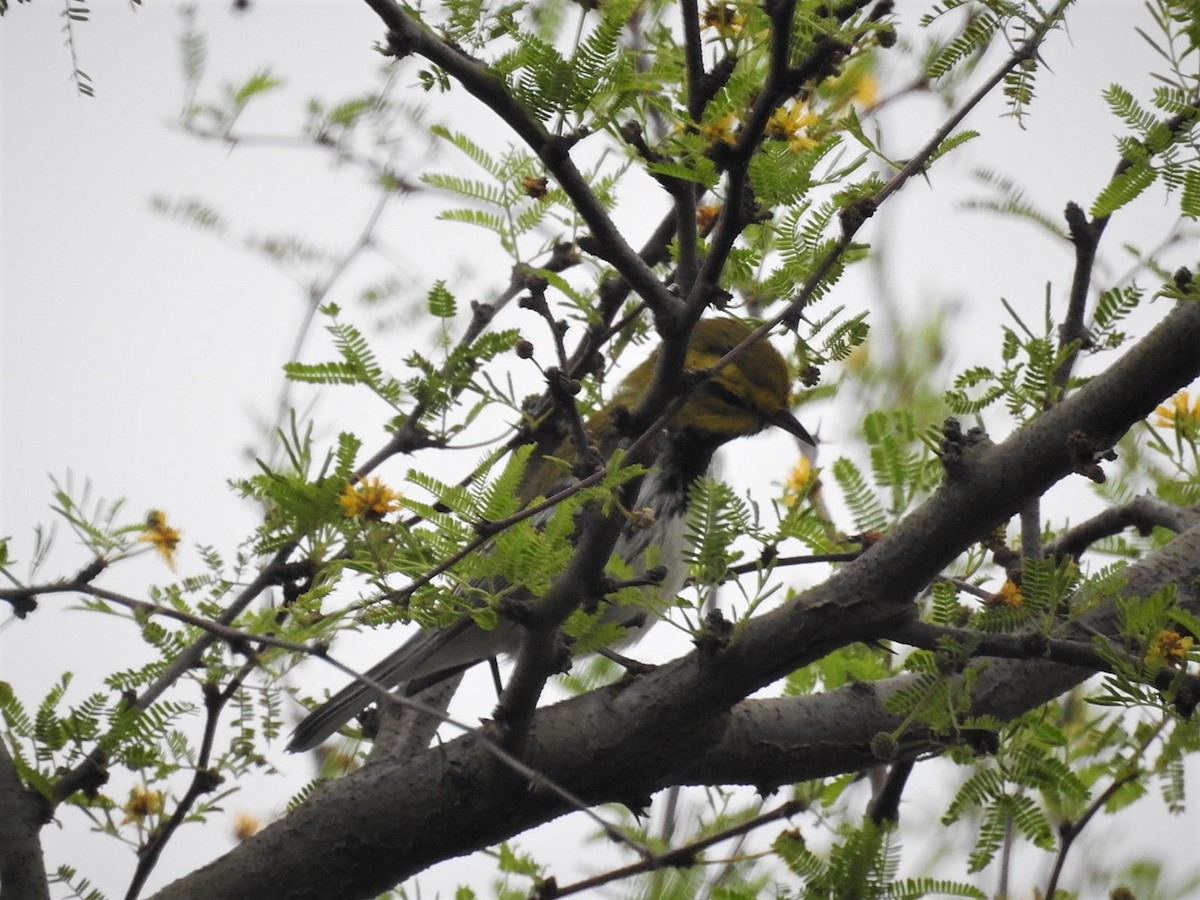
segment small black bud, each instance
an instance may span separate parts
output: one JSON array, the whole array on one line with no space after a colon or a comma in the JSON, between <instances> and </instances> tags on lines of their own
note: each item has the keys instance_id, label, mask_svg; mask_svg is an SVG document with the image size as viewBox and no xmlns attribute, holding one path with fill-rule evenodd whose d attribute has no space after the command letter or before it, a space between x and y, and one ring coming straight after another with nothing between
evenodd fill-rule
<instances>
[{"instance_id":1,"label":"small black bud","mask_svg":"<svg viewBox=\"0 0 1200 900\"><path fill-rule=\"evenodd\" d=\"M525 275L523 282L525 288L535 295L543 295L549 284L545 276L533 273L529 273Z\"/></svg>"}]
</instances>

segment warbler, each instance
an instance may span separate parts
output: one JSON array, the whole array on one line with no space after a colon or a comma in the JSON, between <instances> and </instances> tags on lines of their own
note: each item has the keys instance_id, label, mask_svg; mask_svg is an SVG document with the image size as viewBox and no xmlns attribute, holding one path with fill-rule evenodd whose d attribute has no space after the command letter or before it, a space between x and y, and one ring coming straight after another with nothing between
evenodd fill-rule
<instances>
[{"instance_id":1,"label":"warbler","mask_svg":"<svg viewBox=\"0 0 1200 900\"><path fill-rule=\"evenodd\" d=\"M707 471L716 450L728 441L757 433L770 426L778 427L810 445L816 443L787 407L790 383L786 362L776 349L764 341L752 345L733 362L699 383L652 442L647 470L633 488L636 498L629 508L640 513L624 527L613 552L635 571L645 570L648 552L666 572L658 586L662 597L673 598L686 582L685 529L690 488ZM467 615L449 627L419 632L366 673L371 680L410 695L485 659L516 652L520 644L521 626L501 616L494 628L484 629ZM295 730L287 749L295 753L313 748L373 702L374 690L355 681L308 714ZM620 384L611 401L589 420L586 427L602 457L606 460L624 439L615 422L618 408L633 409L650 382L658 359L658 349ZM751 333L745 324L729 317L698 321L690 339L685 364L686 370L707 370ZM526 471L519 493L523 502L551 494L571 484L561 468L544 459ZM609 605L601 615L626 627L620 645L635 640L652 620L641 608ZM576 450L568 438L551 456L574 459Z\"/></svg>"}]
</instances>

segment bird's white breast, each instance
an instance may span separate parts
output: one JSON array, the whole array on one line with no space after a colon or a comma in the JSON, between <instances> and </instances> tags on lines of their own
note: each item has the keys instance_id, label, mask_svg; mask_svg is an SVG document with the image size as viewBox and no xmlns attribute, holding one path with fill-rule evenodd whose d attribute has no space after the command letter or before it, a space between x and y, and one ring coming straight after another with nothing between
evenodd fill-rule
<instances>
[{"instance_id":1,"label":"bird's white breast","mask_svg":"<svg viewBox=\"0 0 1200 900\"><path fill-rule=\"evenodd\" d=\"M639 576L655 566L664 566L667 573L659 585L643 589L656 595L649 604L650 610L666 608L683 588L688 572L685 549L686 533L686 496L680 492L678 479L657 467L648 472L643 480L634 505L634 521L624 529L614 550ZM628 640L619 642L625 644L640 637L641 633L659 618L648 610L634 610L627 607L612 610L623 618L644 618L642 628L631 628Z\"/></svg>"}]
</instances>

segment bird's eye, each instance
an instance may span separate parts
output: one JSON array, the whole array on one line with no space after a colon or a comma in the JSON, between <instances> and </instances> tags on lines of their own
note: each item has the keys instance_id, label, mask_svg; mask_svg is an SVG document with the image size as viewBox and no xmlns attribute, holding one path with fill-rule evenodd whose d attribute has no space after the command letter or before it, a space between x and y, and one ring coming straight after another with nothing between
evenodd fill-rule
<instances>
[{"instance_id":1,"label":"bird's eye","mask_svg":"<svg viewBox=\"0 0 1200 900\"><path fill-rule=\"evenodd\" d=\"M715 396L728 405L737 408L742 409L747 408L746 401L733 392L714 381L709 381L706 388Z\"/></svg>"}]
</instances>

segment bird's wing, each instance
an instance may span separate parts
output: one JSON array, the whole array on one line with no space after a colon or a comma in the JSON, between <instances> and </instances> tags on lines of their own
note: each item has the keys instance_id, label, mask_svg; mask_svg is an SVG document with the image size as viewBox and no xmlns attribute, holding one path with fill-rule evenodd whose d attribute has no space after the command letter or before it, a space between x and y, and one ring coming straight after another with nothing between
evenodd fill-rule
<instances>
[{"instance_id":1,"label":"bird's wing","mask_svg":"<svg viewBox=\"0 0 1200 900\"><path fill-rule=\"evenodd\" d=\"M481 661L498 655L516 653L520 639L520 628L502 615L492 630L481 629L470 616L465 615L448 628L420 631L366 673L367 677L389 689L406 685L405 694L410 695ZM298 725L287 747L288 751L299 752L313 748L377 699L375 689L355 680L311 713ZM545 449L540 447L534 450L526 464L525 475L516 494L526 505L539 496L550 496L577 480L560 467L544 459ZM589 421L588 427L598 442L600 451L606 459L616 447L620 437L611 424L609 411L602 411ZM573 459L577 454L570 438L561 441L551 455L560 459ZM542 528L554 512L545 509L534 518L534 524ZM504 579L496 577L490 587L494 595L508 586Z\"/></svg>"}]
</instances>

